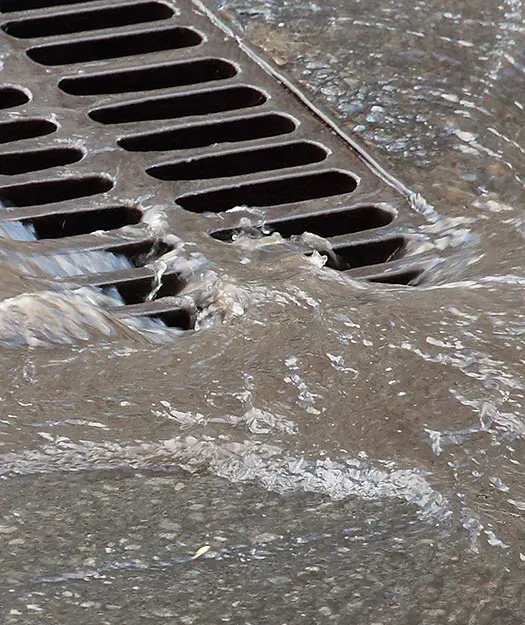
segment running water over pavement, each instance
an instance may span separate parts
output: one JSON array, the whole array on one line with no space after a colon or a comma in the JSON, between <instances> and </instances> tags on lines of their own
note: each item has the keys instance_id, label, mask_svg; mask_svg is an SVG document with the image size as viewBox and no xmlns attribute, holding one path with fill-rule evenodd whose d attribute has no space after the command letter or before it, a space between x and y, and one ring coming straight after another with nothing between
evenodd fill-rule
<instances>
[{"instance_id":1,"label":"running water over pavement","mask_svg":"<svg viewBox=\"0 0 525 625\"><path fill-rule=\"evenodd\" d=\"M198 245L179 242L174 221L159 208L147 213L146 226L175 249L154 264L159 275L175 262L189 280L184 296L200 311L196 333L166 329L160 321L130 323L106 310L120 305L118 293L69 289L66 278L82 271L124 269L128 260L105 252L61 255L45 248L37 258L27 255L32 230L15 224L0 231L0 362L0 472L1 610L4 623L332 623L368 625L517 625L524 622L525 515L524 306L525 59L524 12L521 0L422 1L328 0L321 2L226 0L212 5L337 115L342 127L357 134L422 201L414 202L445 261L419 288L360 283L326 267L317 251L324 241L307 235L299 242L244 237L227 244L202 235ZM301 245L315 250L309 258L301 253Z\"/></svg>"}]
</instances>

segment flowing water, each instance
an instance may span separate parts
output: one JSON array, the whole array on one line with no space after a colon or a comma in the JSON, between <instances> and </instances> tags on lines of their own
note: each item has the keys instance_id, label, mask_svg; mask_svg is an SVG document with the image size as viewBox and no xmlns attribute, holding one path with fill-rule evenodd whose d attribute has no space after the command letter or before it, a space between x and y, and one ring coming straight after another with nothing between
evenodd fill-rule
<instances>
[{"instance_id":1,"label":"flowing water","mask_svg":"<svg viewBox=\"0 0 525 625\"><path fill-rule=\"evenodd\" d=\"M412 190L426 198L424 232L431 234L445 261L421 288L358 284L323 266L319 256L304 257L295 247L269 240L228 244L206 238L187 244L178 241L171 255L156 262L159 274L175 262L193 277L192 297L202 310L195 333L178 332L157 322L128 323L105 311L103 304L119 305L118 294L59 287L55 277L126 267L124 259L104 253L58 255L44 245L38 257L27 247L34 235L28 228L11 226L0 231L0 409L0 601L3 623L106 624L185 623L334 623L362 625L517 625L525 622L525 479L524 352L525 12L521 0L326 0L322 2L226 0L213 6L308 88L317 103L328 102L344 128L355 131ZM153 208L146 227L177 242L174 219Z\"/></svg>"}]
</instances>

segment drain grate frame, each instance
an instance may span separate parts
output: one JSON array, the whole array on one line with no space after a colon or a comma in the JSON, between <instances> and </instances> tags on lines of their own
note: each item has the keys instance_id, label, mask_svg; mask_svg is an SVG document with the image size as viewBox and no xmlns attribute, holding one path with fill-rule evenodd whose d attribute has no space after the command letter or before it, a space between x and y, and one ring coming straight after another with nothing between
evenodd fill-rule
<instances>
[{"instance_id":1,"label":"drain grate frame","mask_svg":"<svg viewBox=\"0 0 525 625\"><path fill-rule=\"evenodd\" d=\"M4 204L0 217L33 226L38 240L57 240L57 246L88 250L101 249L130 256L139 264L152 257L152 242L120 230L139 223L143 209L163 205L179 237L197 242L209 234L220 245L231 245L249 218L255 237L278 231L285 239L307 232L327 237L339 260L326 265L362 280L403 285L418 284L438 259L433 255L412 254L414 233L422 219L408 207L406 189L277 68L218 19L198 0L83 0L0 0L0 46L5 53L4 84L0 86L0 194ZM184 320L185 329L196 312L181 308L180 282L167 276L156 301L144 302L128 296L123 313ZM148 285L139 265L136 277L115 278L115 284ZM97 276L79 276L78 284L92 283L107 289ZM119 207L141 205L126 217ZM92 234L107 229L106 237Z\"/></svg>"}]
</instances>

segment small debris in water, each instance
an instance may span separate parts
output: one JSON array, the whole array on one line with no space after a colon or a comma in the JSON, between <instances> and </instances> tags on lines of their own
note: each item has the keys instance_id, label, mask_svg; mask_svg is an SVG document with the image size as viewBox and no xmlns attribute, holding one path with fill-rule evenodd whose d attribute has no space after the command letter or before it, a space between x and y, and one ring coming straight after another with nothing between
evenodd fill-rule
<instances>
[{"instance_id":1,"label":"small debris in water","mask_svg":"<svg viewBox=\"0 0 525 625\"><path fill-rule=\"evenodd\" d=\"M211 546L207 545L204 545L196 551L194 555L192 556L192 560L198 559L207 553L211 550Z\"/></svg>"}]
</instances>

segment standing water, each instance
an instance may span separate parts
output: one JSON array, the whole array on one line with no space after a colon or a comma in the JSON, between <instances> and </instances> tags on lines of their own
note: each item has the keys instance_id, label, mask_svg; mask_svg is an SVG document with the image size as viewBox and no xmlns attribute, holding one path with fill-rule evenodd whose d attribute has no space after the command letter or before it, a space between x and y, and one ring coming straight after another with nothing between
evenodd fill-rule
<instances>
[{"instance_id":1,"label":"standing water","mask_svg":"<svg viewBox=\"0 0 525 625\"><path fill-rule=\"evenodd\" d=\"M319 104L328 102L344 129L357 133L424 202L415 205L443 262L424 285L414 288L355 282L276 240L224 243L202 235L198 250L181 244L169 259L195 275L202 310L194 334L167 329L159 322L129 324L104 310L107 303L119 306L118 293L67 289L67 278L83 270L110 271L128 267L124 258L106 253L58 254L44 245L38 257L28 254L32 229L13 225L0 231L0 408L0 607L4 623L253 623L332 623L364 625L517 625L525 622L525 488L524 337L525 27L522 0L326 0L322 2L227 0L211 5L306 87ZM170 237L177 233L168 216L152 211L148 226Z\"/></svg>"}]
</instances>

